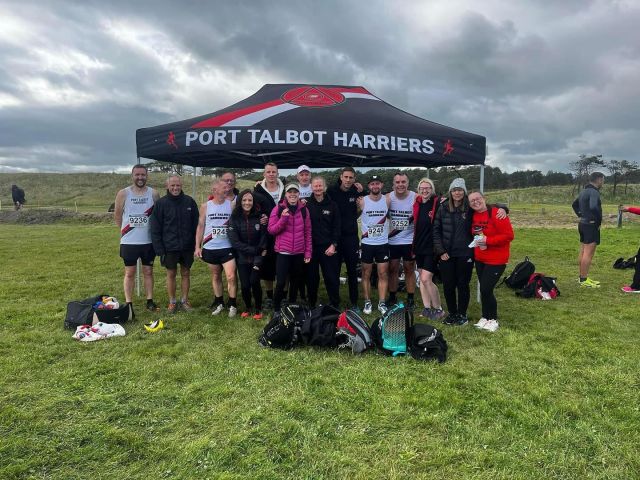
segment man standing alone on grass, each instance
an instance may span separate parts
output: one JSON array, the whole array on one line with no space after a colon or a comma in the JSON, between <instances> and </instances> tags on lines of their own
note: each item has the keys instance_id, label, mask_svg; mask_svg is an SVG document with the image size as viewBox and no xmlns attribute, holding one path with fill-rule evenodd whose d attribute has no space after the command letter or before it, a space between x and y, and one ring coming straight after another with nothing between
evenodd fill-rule
<instances>
[{"instance_id":1,"label":"man standing alone on grass","mask_svg":"<svg viewBox=\"0 0 640 480\"><path fill-rule=\"evenodd\" d=\"M153 300L153 289L154 285L153 272L153 265L155 254L152 243L149 226L149 219L155 203L159 200L158 192L147 185L148 172L146 166L139 164L132 167L132 185L119 191L115 199L114 216L115 223L120 229L120 256L125 264L124 283L125 302L130 306L133 315L132 303L137 265L137 259L141 260L145 291L147 300L146 309L153 312L160 310Z\"/></svg>"},{"instance_id":2,"label":"man standing alone on grass","mask_svg":"<svg viewBox=\"0 0 640 480\"><path fill-rule=\"evenodd\" d=\"M602 211L600 195L599 191L604 183L604 174L600 172L593 172L589 178L589 182L580 193L577 199L573 202L572 207L577 216L580 217L578 228L581 246L579 256L579 283L581 287L592 288L600 288L600 282L593 280L588 277L589 270L597 246L600 242L600 228L602 221Z\"/></svg>"},{"instance_id":3,"label":"man standing alone on grass","mask_svg":"<svg viewBox=\"0 0 640 480\"><path fill-rule=\"evenodd\" d=\"M176 289L177 268L178 262L181 266L181 308L185 311L190 311L192 307L188 299L190 284L190 270L194 260L195 238L199 215L197 203L182 191L182 182L180 177L174 175L169 177L166 184L167 188L167 195L158 200L151 215L150 222L151 237L156 254L160 256L162 265L167 269L167 290L169 298L168 313L173 314L177 312Z\"/></svg>"}]
</instances>

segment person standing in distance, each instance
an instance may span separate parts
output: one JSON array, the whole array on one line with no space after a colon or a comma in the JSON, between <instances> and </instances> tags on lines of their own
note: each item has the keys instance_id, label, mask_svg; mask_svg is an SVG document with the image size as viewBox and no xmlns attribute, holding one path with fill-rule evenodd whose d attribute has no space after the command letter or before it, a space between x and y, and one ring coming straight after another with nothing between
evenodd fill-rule
<instances>
[{"instance_id":1,"label":"person standing in distance","mask_svg":"<svg viewBox=\"0 0 640 480\"><path fill-rule=\"evenodd\" d=\"M311 178L311 173L310 168L306 165L302 165L298 167L296 176L297 180L300 190L300 200L305 201L312 195Z\"/></svg>"},{"instance_id":2,"label":"person standing in distance","mask_svg":"<svg viewBox=\"0 0 640 480\"><path fill-rule=\"evenodd\" d=\"M137 267L137 259L141 260L146 298L146 309L152 312L160 311L153 299L154 280L153 275L153 264L156 255L153 246L149 226L149 221L154 205L159 199L159 193L147 185L148 171L146 165L138 164L132 168L131 178L132 185L118 191L114 204L114 220L120 231L120 256L124 262L124 276L123 285L126 303L130 306L133 315L132 303Z\"/></svg>"},{"instance_id":3,"label":"person standing in distance","mask_svg":"<svg viewBox=\"0 0 640 480\"><path fill-rule=\"evenodd\" d=\"M341 172L339 181L327 189L327 195L337 204L340 215L340 221L341 231L337 249L338 253L338 271L344 261L347 273L349 297L351 308L359 312L358 301L358 276L357 267L359 259L358 254L359 250L358 221L360 210L357 199L362 196L363 186L356 182L355 170L351 167L344 167Z\"/></svg>"},{"instance_id":4,"label":"person standing in distance","mask_svg":"<svg viewBox=\"0 0 640 480\"><path fill-rule=\"evenodd\" d=\"M600 195L599 191L604 183L604 174L600 172L594 172L590 174L589 182L580 193L572 205L573 210L580 219L578 229L581 245L579 255L579 283L581 287L592 288L599 288L601 283L588 277L589 271L596 248L600 241L600 228L602 221L602 209Z\"/></svg>"},{"instance_id":5,"label":"person standing in distance","mask_svg":"<svg viewBox=\"0 0 640 480\"><path fill-rule=\"evenodd\" d=\"M362 234L361 239L362 285L365 302L363 310L364 314L372 314L372 305L370 293L371 286L370 281L373 261L377 264L379 302L378 307L379 312L383 315L387 312L387 307L385 302L388 286L389 247L388 240L389 229L387 200L382 194L383 183L378 175L372 175L368 183L369 195L362 197L358 200L362 210L361 223Z\"/></svg>"},{"instance_id":6,"label":"person standing in distance","mask_svg":"<svg viewBox=\"0 0 640 480\"><path fill-rule=\"evenodd\" d=\"M212 182L212 192L213 198L202 204L200 208L198 225L195 238L195 256L202 259L208 264L212 279L212 287L214 294L214 299L211 305L213 315L218 315L223 311L224 307L222 273L223 268L227 280L229 317L235 317L237 310L236 298L237 294L236 273L236 265L234 253L228 235L229 224L234 205L232 201L225 197L228 183L221 179L217 179Z\"/></svg>"},{"instance_id":7,"label":"person standing in distance","mask_svg":"<svg viewBox=\"0 0 640 480\"><path fill-rule=\"evenodd\" d=\"M166 182L167 194L159 200L154 207L150 220L150 228L152 241L155 252L160 256L161 263L167 270L166 282L169 299L168 313L173 314L177 312L178 308L176 297L177 264L180 264L181 284L181 302L180 307L185 311L190 311L192 307L188 298L190 286L190 270L194 260L195 238L198 222L198 207L195 201L182 191L182 179L176 175L171 175Z\"/></svg>"}]
</instances>

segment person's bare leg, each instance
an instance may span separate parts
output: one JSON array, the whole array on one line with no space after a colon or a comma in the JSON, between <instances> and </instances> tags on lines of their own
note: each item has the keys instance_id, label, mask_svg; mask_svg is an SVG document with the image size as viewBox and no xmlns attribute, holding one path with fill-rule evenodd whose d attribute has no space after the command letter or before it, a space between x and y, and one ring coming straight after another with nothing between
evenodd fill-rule
<instances>
[{"instance_id":1,"label":"person's bare leg","mask_svg":"<svg viewBox=\"0 0 640 480\"><path fill-rule=\"evenodd\" d=\"M133 292L135 283L136 265L133 266L125 266L125 270L123 284L125 299L126 303L132 303Z\"/></svg>"},{"instance_id":2,"label":"person's bare leg","mask_svg":"<svg viewBox=\"0 0 640 480\"><path fill-rule=\"evenodd\" d=\"M146 297L147 300L153 299L154 280L153 273L153 265L143 265L142 270L144 281L144 285Z\"/></svg>"},{"instance_id":3,"label":"person's bare leg","mask_svg":"<svg viewBox=\"0 0 640 480\"><path fill-rule=\"evenodd\" d=\"M175 302L176 298L176 283L177 269L167 269L166 280L168 297L170 302Z\"/></svg>"},{"instance_id":4,"label":"person's bare leg","mask_svg":"<svg viewBox=\"0 0 640 480\"><path fill-rule=\"evenodd\" d=\"M227 288L229 297L236 298L237 292L236 266L235 260L231 260L224 263L223 266L225 274L227 281Z\"/></svg>"},{"instance_id":5,"label":"person's bare leg","mask_svg":"<svg viewBox=\"0 0 640 480\"><path fill-rule=\"evenodd\" d=\"M596 248L596 243L592 243L588 244L583 244L581 249L580 260L580 277L584 278L588 277L590 267Z\"/></svg>"},{"instance_id":6,"label":"person's bare leg","mask_svg":"<svg viewBox=\"0 0 640 480\"><path fill-rule=\"evenodd\" d=\"M377 263L378 281L378 286L379 302L385 302L388 289L389 282L388 278L389 272L389 263Z\"/></svg>"},{"instance_id":7,"label":"person's bare leg","mask_svg":"<svg viewBox=\"0 0 640 480\"><path fill-rule=\"evenodd\" d=\"M182 297L181 299L183 303L187 301L189 297L190 281L190 268L184 267L186 266L181 265L181 291Z\"/></svg>"},{"instance_id":8,"label":"person's bare leg","mask_svg":"<svg viewBox=\"0 0 640 480\"><path fill-rule=\"evenodd\" d=\"M365 300L370 300L370 283L372 268L372 264L362 263L362 275L361 282L363 291L363 295Z\"/></svg>"}]
</instances>

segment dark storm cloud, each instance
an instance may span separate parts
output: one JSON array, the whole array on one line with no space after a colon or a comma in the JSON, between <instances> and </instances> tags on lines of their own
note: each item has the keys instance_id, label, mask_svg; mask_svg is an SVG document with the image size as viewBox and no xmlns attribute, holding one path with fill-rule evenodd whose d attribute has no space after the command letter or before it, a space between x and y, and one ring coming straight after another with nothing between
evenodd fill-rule
<instances>
[{"instance_id":1,"label":"dark storm cloud","mask_svg":"<svg viewBox=\"0 0 640 480\"><path fill-rule=\"evenodd\" d=\"M225 2L43 2L32 4L5 2L0 8L5 33L0 38L0 170L31 168L59 171L81 168L105 170L129 167L135 154L135 129L207 113L236 102L257 90L263 83L326 83L363 85L393 105L429 119L488 136L490 164L510 169L533 165L562 169L581 153L604 153L632 159L640 120L640 12L631 2L555 1L506 3L489 0L480 7L474 2L320 2L248 1Z\"/></svg>"}]
</instances>

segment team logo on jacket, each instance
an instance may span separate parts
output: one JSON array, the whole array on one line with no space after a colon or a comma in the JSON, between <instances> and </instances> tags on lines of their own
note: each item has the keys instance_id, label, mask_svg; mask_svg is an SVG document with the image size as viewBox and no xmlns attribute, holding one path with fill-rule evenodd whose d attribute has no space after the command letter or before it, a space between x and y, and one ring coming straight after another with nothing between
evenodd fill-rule
<instances>
[{"instance_id":1,"label":"team logo on jacket","mask_svg":"<svg viewBox=\"0 0 640 480\"><path fill-rule=\"evenodd\" d=\"M255 224L254 226L256 231L259 231L260 230L260 226L259 224Z\"/></svg>"}]
</instances>

